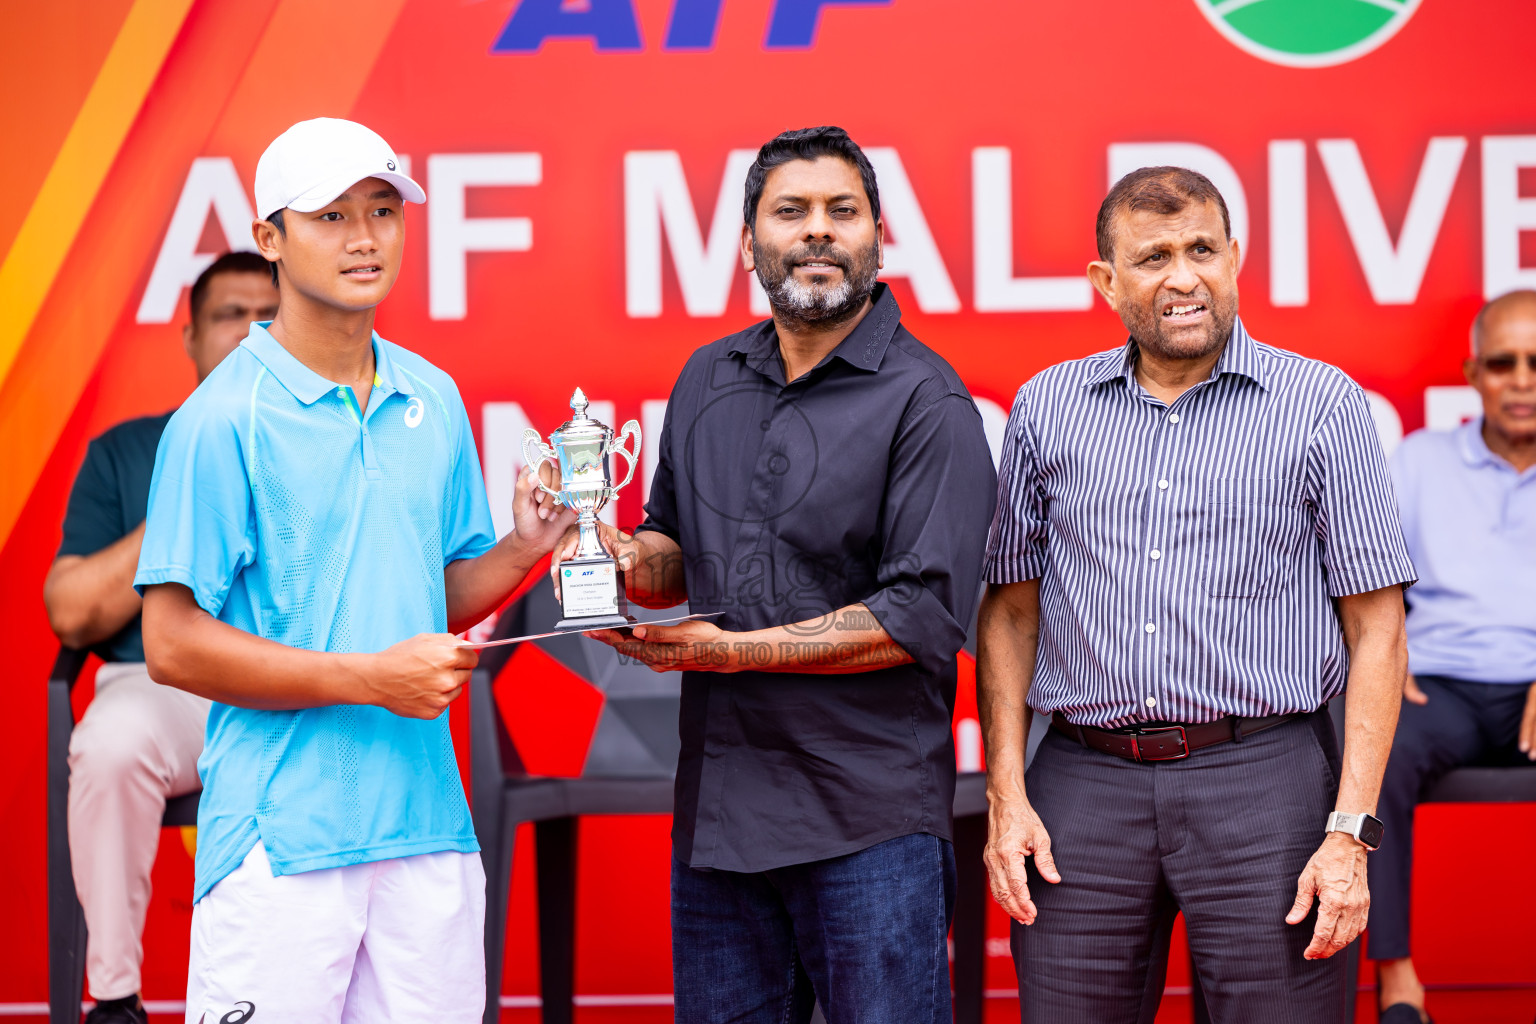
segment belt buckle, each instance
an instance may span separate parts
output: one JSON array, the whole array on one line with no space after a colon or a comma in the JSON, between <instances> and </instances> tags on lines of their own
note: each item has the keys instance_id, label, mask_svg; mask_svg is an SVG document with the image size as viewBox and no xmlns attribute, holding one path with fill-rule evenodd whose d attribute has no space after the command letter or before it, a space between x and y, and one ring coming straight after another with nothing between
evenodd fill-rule
<instances>
[{"instance_id":1,"label":"belt buckle","mask_svg":"<svg viewBox=\"0 0 1536 1024\"><path fill-rule=\"evenodd\" d=\"M1189 757L1191 753L1184 725L1173 725L1169 726L1140 729L1132 734L1135 754L1138 761L1167 761L1184 759ZM1145 735L1178 733L1182 750L1171 755L1157 756L1145 756L1142 752L1140 740Z\"/></svg>"}]
</instances>

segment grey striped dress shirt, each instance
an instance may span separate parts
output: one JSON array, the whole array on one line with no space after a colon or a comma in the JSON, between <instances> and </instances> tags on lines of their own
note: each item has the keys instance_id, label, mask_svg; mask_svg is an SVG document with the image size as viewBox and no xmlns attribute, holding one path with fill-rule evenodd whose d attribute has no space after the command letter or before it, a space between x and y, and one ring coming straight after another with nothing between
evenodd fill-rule
<instances>
[{"instance_id":1,"label":"grey striped dress shirt","mask_svg":"<svg viewBox=\"0 0 1536 1024\"><path fill-rule=\"evenodd\" d=\"M1414 581L1383 454L1362 389L1336 367L1253 341L1239 321L1211 376L1167 406L1139 386L1134 375L1135 343L1049 368L1019 389L1007 427L985 574L995 584L1040 578L1040 642L1029 704L1042 714L1060 710L1075 724L1116 727L1151 721L1199 723L1230 715L1254 716L1314 710L1344 689L1348 658L1332 599Z\"/></svg>"}]
</instances>

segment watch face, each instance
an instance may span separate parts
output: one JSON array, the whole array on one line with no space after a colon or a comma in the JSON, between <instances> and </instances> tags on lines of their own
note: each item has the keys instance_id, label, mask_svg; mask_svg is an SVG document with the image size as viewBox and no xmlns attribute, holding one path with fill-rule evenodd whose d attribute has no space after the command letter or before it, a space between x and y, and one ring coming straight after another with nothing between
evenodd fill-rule
<instances>
[{"instance_id":1,"label":"watch face","mask_svg":"<svg viewBox=\"0 0 1536 1024\"><path fill-rule=\"evenodd\" d=\"M1363 814L1361 821L1359 835L1360 841L1372 849L1378 848L1383 838L1384 828L1383 823L1373 815Z\"/></svg>"}]
</instances>

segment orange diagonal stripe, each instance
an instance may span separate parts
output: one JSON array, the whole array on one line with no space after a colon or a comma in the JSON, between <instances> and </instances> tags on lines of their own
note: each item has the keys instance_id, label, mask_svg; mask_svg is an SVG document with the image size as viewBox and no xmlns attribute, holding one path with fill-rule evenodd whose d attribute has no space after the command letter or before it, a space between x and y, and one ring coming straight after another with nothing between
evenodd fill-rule
<instances>
[{"instance_id":1,"label":"orange diagonal stripe","mask_svg":"<svg viewBox=\"0 0 1536 1024\"><path fill-rule=\"evenodd\" d=\"M247 0L239 4L206 0L193 6L111 168L111 189L100 188L59 268L23 345L0 389L0 544L6 543L113 333L135 331L132 300L140 289L191 160L198 155L228 155L250 169L267 141L294 121L323 114L349 117L407 0L379 0L359 27L354 8L305 0ZM132 203L107 201L118 194L136 197ZM350 45L337 52L336 38L347 38ZM175 330L166 326L163 334L174 345Z\"/></svg>"},{"instance_id":2,"label":"orange diagonal stripe","mask_svg":"<svg viewBox=\"0 0 1536 1024\"><path fill-rule=\"evenodd\" d=\"M135 0L0 269L0 308L7 312L0 320L0 383L5 379L156 76L190 8L192 0Z\"/></svg>"}]
</instances>

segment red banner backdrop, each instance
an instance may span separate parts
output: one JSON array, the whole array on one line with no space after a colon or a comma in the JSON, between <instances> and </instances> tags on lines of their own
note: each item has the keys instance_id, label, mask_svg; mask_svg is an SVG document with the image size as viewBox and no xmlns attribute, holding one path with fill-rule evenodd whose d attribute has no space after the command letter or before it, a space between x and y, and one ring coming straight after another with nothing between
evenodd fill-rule
<instances>
[{"instance_id":1,"label":"red banner backdrop","mask_svg":"<svg viewBox=\"0 0 1536 1024\"><path fill-rule=\"evenodd\" d=\"M45 989L43 682L54 649L39 598L69 486L88 439L120 419L175 407L195 380L178 343L188 283L225 246L249 247L250 184L260 150L292 121L322 115L352 117L382 132L428 189L429 204L408 210L407 267L378 320L381 332L453 373L475 420L493 506L505 509L524 424L553 429L578 383L613 423L633 416L654 429L675 375L691 349L760 317L760 302L734 255L744 166L756 146L785 127L843 124L876 161L891 237L886 270L913 331L952 361L981 403L995 446L1012 392L1042 366L1119 343L1121 327L1083 280L1097 203L1115 175L1145 163L1186 162L1208 172L1227 195L1244 249L1243 316L1258 338L1339 364L1372 392L1384 444L1426 424L1449 426L1471 410L1459 378L1469 319L1485 296L1536 283L1536 119L1530 104L1536 11L1520 0L1165 0L1160 4L910 0L380 0L365 7L294 0L59 0L8 13L0 60L7 159L0 169L0 301L0 574L13 708L0 780L0 1004L41 1000ZM1433 809L1421 818L1418 936L1430 981L1536 982L1523 927L1536 910L1528 859L1536 813L1521 807L1501 818ZM665 820L619 820L584 829L579 990L614 995L668 992ZM602 696L529 655L504 674L498 694L534 771L578 772ZM190 863L179 837L167 833L150 914L146 996L179 999L184 982ZM519 859L505 991L536 992L531 875ZM974 695L961 694L962 757L974 760ZM1006 949L993 944L992 985L1007 985ZM638 488L616 503L619 522L639 518Z\"/></svg>"}]
</instances>

